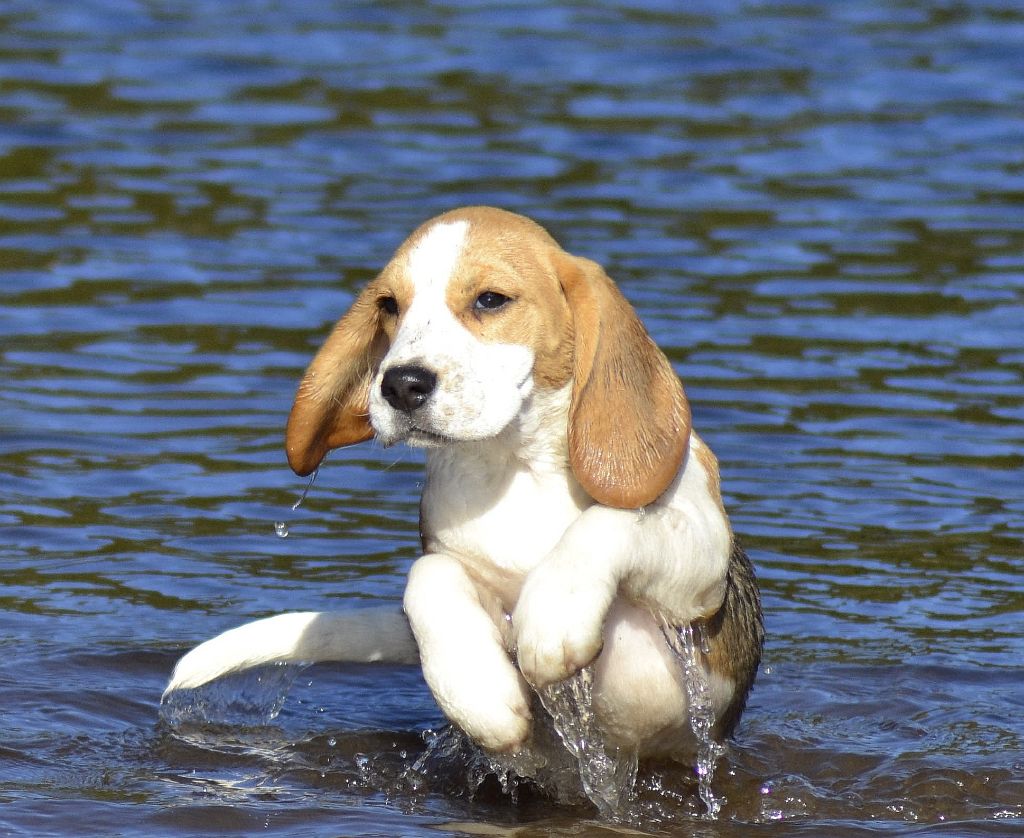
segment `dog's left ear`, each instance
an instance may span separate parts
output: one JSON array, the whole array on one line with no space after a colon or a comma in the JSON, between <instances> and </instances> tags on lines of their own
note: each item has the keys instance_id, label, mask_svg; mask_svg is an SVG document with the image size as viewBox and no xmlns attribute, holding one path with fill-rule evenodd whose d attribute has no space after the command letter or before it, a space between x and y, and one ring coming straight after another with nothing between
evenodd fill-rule
<instances>
[{"instance_id":1,"label":"dog's left ear","mask_svg":"<svg viewBox=\"0 0 1024 838\"><path fill-rule=\"evenodd\" d=\"M387 341L380 327L380 314L372 283L355 301L350 309L341 319L307 368L300 384L288 419L286 433L286 453L292 469L301 476L311 474L330 450L364 441L372 437L373 430L369 422L369 388L377 367L387 348Z\"/></svg>"},{"instance_id":2,"label":"dog's left ear","mask_svg":"<svg viewBox=\"0 0 1024 838\"><path fill-rule=\"evenodd\" d=\"M574 379L569 420L569 447L572 470L583 488L599 503L617 508L639 508L652 502L664 492L677 473L688 448L691 425L690 409L681 383L664 354L651 339L631 305L597 263L557 251L554 264L574 318Z\"/></svg>"}]
</instances>

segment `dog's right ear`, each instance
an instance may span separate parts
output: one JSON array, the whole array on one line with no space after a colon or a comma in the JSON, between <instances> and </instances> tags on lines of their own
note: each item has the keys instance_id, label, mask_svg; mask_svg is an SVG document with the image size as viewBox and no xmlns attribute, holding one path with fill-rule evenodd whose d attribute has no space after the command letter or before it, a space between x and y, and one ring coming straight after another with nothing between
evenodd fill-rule
<instances>
[{"instance_id":1,"label":"dog's right ear","mask_svg":"<svg viewBox=\"0 0 1024 838\"><path fill-rule=\"evenodd\" d=\"M315 470L330 450L364 441L374 436L369 420L369 389L380 362L387 349L387 339L381 328L381 313L372 283L355 301L349 311L343 316L308 367L300 383L288 420L286 432L286 450L289 464L298 475L305 476Z\"/></svg>"}]
</instances>

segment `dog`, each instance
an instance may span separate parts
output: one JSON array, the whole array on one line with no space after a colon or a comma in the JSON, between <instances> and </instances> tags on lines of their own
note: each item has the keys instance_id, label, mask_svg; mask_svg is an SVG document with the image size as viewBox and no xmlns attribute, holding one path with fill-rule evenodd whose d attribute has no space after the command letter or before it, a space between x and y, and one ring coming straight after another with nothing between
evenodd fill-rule
<instances>
[{"instance_id":1,"label":"dog","mask_svg":"<svg viewBox=\"0 0 1024 838\"><path fill-rule=\"evenodd\" d=\"M666 639L666 628L698 625L705 641L698 657L707 677L716 740L729 736L739 719L759 665L764 633L758 589L750 562L734 538L720 492L717 459L693 429L683 385L626 300L598 263L566 253L541 226L522 216L490 207L467 207L428 220L406 240L380 274L360 293L313 359L299 385L286 430L287 461L298 475L312 474L330 450L376 438L385 447L401 442L427 450L420 523L423 553L410 570L403 603L408 627L371 615L287 614L243 626L204 644L179 661L167 693L249 666L275 661L419 660L427 684L445 716L488 752L512 754L528 746L538 707L532 696L589 666L594 719L606 743L649 759L694 753L682 666Z\"/></svg>"}]
</instances>

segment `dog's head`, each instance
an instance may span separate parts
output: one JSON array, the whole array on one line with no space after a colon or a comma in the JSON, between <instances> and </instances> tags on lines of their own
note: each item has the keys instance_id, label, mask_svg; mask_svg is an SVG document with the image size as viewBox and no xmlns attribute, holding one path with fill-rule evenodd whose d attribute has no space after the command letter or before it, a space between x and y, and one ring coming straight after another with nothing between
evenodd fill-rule
<instances>
[{"instance_id":1,"label":"dog's head","mask_svg":"<svg viewBox=\"0 0 1024 838\"><path fill-rule=\"evenodd\" d=\"M640 507L659 497L677 472L689 442L690 416L682 385L626 300L596 263L567 254L540 226L521 216L493 208L475 207L453 211L426 222L403 243L390 262L356 299L313 360L301 382L288 422L286 445L290 464L299 475L311 473L329 450L376 437L386 445L403 440L413 445L434 446L494 438L524 413L535 390L573 387L567 429L570 460L576 479L597 502L624 508Z\"/></svg>"}]
</instances>

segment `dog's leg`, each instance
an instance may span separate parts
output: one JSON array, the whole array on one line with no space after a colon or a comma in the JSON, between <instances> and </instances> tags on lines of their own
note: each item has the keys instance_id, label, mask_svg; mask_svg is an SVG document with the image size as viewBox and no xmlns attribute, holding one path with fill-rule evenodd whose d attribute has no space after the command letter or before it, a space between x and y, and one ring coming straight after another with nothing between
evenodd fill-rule
<instances>
[{"instance_id":1,"label":"dog's leg","mask_svg":"<svg viewBox=\"0 0 1024 838\"><path fill-rule=\"evenodd\" d=\"M428 554L417 561L411 568L404 601L405 609L418 644L425 679L445 715L485 748L494 751L513 751L525 741L530 731L529 690L507 653L498 627L481 602L476 586L456 559L442 554Z\"/></svg>"},{"instance_id":2,"label":"dog's leg","mask_svg":"<svg viewBox=\"0 0 1024 838\"><path fill-rule=\"evenodd\" d=\"M568 529L554 550L528 575L513 615L519 666L526 679L538 688L566 678L591 662L600 653L604 620L615 597L621 594L667 624L679 625L716 613L724 598L731 537L723 516L696 514L693 509L659 507L645 512L594 506L583 513Z\"/></svg>"},{"instance_id":3,"label":"dog's leg","mask_svg":"<svg viewBox=\"0 0 1024 838\"><path fill-rule=\"evenodd\" d=\"M345 662L417 663L417 650L407 622L397 608L375 608L338 612L299 612L282 614L245 624L225 632L195 648L178 661L164 696L175 690L196 688L219 677L260 665L291 662L311 663L328 661Z\"/></svg>"}]
</instances>

